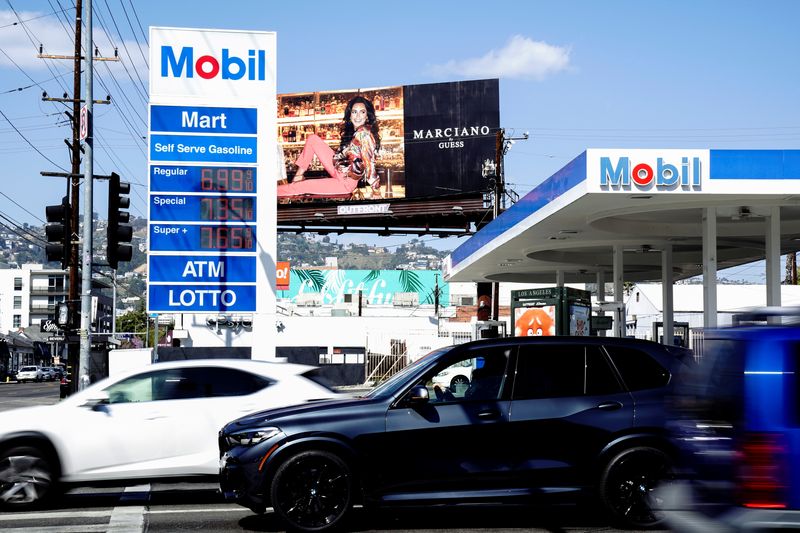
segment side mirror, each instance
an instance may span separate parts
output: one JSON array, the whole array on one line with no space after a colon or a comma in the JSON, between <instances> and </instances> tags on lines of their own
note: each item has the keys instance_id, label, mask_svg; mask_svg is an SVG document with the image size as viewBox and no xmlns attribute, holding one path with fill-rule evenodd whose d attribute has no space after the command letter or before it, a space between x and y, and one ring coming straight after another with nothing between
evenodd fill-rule
<instances>
[{"instance_id":1,"label":"side mirror","mask_svg":"<svg viewBox=\"0 0 800 533\"><path fill-rule=\"evenodd\" d=\"M99 406L103 406L109 404L109 394L105 391L97 391L93 393L92 397L88 398L82 406L89 408L93 410L99 410Z\"/></svg>"},{"instance_id":2,"label":"side mirror","mask_svg":"<svg viewBox=\"0 0 800 533\"><path fill-rule=\"evenodd\" d=\"M424 386L419 385L414 387L407 393L406 398L407 403L411 405L418 405L427 404L429 401L429 394L427 388Z\"/></svg>"}]
</instances>

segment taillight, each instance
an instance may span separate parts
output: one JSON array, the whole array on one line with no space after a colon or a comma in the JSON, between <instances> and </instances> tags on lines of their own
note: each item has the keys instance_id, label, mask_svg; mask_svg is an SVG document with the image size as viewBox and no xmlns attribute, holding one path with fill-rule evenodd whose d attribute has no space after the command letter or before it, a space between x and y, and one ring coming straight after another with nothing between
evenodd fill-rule
<instances>
[{"instance_id":1,"label":"taillight","mask_svg":"<svg viewBox=\"0 0 800 533\"><path fill-rule=\"evenodd\" d=\"M739 486L742 505L746 507L768 509L781 509L787 507L786 494L787 488L786 477L787 464L786 459L787 449L782 433L748 433L744 439L742 447L742 460L739 473Z\"/></svg>"}]
</instances>

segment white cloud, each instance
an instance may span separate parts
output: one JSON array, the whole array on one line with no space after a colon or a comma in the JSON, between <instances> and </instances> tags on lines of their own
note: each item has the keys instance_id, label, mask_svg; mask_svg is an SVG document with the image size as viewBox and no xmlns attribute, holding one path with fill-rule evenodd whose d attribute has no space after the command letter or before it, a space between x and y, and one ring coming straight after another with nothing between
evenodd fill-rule
<instances>
[{"instance_id":1,"label":"white cloud","mask_svg":"<svg viewBox=\"0 0 800 533\"><path fill-rule=\"evenodd\" d=\"M519 35L514 35L504 47L498 50L494 49L482 56L463 60L452 60L444 64L431 66L429 70L432 74L444 76L453 75L461 77L489 77L543 80L548 76L567 69L569 65L570 50L565 47L556 46Z\"/></svg>"},{"instance_id":2,"label":"white cloud","mask_svg":"<svg viewBox=\"0 0 800 533\"><path fill-rule=\"evenodd\" d=\"M47 15L41 12L30 12L18 11L19 18L10 10L0 10L0 48L4 53L0 53L0 67L9 67L15 69L14 63L27 72L38 72L37 80L41 78L41 71L47 71L48 66L55 67L58 72L71 71L74 63L66 59L46 60L37 57L39 44L43 45L44 54L72 56L74 52L74 19L68 23L63 15ZM139 73L147 85L147 68L134 40L125 40L130 57L124 57L125 49L117 37L114 42L120 47L119 52L129 69L133 66ZM102 56L113 56L114 50L109 37L95 22L93 39ZM108 66L119 76L120 71L127 80L121 64L112 62ZM68 10L66 18L73 17L75 12ZM144 56L148 54L146 45L142 44ZM19 19L24 21L24 25L19 23ZM71 78L67 79L71 87ZM106 72L104 67L101 72Z\"/></svg>"},{"instance_id":3,"label":"white cloud","mask_svg":"<svg viewBox=\"0 0 800 533\"><path fill-rule=\"evenodd\" d=\"M73 51L73 45L72 40L54 16L40 18L44 13L19 11L19 19L11 10L1 10L0 15L0 26L4 27L0 34L0 47L5 53L0 55L0 65L14 67L14 63L26 70L46 70L46 62L37 57L39 44L43 45L45 53L64 55L71 55ZM19 23L20 19L24 21L24 25Z\"/></svg>"}]
</instances>

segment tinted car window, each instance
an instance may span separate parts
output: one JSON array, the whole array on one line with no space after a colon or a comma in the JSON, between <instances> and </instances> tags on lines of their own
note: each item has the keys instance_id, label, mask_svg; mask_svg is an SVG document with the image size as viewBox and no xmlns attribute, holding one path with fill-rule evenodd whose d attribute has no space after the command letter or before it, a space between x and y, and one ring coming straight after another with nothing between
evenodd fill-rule
<instances>
[{"instance_id":1,"label":"tinted car window","mask_svg":"<svg viewBox=\"0 0 800 533\"><path fill-rule=\"evenodd\" d=\"M148 373L132 376L103 389L108 393L109 399L109 403L114 404L123 403L144 402L153 401L154 397L153 392L153 378L156 372L148 372Z\"/></svg>"},{"instance_id":2,"label":"tinted car window","mask_svg":"<svg viewBox=\"0 0 800 533\"><path fill-rule=\"evenodd\" d=\"M272 383L266 378L235 369L216 367L199 367L197 368L184 368L153 371L130 377L105 389L109 396L109 403L121 403L198 398L249 395L268 386Z\"/></svg>"},{"instance_id":3,"label":"tinted car window","mask_svg":"<svg viewBox=\"0 0 800 533\"><path fill-rule=\"evenodd\" d=\"M515 400L605 394L620 392L622 388L606 359L598 347L579 345L543 345L521 346L513 396Z\"/></svg>"},{"instance_id":4,"label":"tinted car window","mask_svg":"<svg viewBox=\"0 0 800 533\"><path fill-rule=\"evenodd\" d=\"M614 346L606 346L607 351L629 390L639 390L662 387L668 384L670 376L669 372L644 351L633 348Z\"/></svg>"},{"instance_id":5,"label":"tinted car window","mask_svg":"<svg viewBox=\"0 0 800 533\"><path fill-rule=\"evenodd\" d=\"M614 371L599 346L586 346L586 395L601 395L618 393L622 391L623 389Z\"/></svg>"},{"instance_id":6,"label":"tinted car window","mask_svg":"<svg viewBox=\"0 0 800 533\"><path fill-rule=\"evenodd\" d=\"M239 370L219 367L177 368L163 373L156 377L157 396L158 400L200 398L248 395L264 388L270 384L268 379Z\"/></svg>"},{"instance_id":7,"label":"tinted car window","mask_svg":"<svg viewBox=\"0 0 800 533\"><path fill-rule=\"evenodd\" d=\"M437 366L435 370L422 378L418 384L428 388L432 403L496 400L500 398L504 385L511 348L486 348L481 350L470 351L461 358L443 366Z\"/></svg>"}]
</instances>

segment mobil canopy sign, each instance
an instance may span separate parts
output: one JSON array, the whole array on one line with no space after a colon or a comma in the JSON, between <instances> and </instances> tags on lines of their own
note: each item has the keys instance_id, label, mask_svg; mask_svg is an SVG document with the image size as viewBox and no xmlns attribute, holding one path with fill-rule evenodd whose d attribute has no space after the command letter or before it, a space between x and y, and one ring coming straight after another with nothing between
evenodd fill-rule
<instances>
[{"instance_id":1,"label":"mobil canopy sign","mask_svg":"<svg viewBox=\"0 0 800 533\"><path fill-rule=\"evenodd\" d=\"M587 186L591 192L670 192L689 193L701 191L704 179L708 179L709 165L709 150L689 150L667 149L665 150L587 150Z\"/></svg>"}]
</instances>

